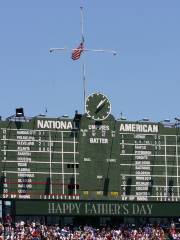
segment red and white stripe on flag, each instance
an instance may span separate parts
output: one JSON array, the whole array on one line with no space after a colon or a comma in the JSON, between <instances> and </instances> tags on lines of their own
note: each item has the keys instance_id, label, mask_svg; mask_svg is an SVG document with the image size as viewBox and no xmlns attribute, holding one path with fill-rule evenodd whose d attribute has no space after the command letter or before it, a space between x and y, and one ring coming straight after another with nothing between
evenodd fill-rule
<instances>
[{"instance_id":1,"label":"red and white stripe on flag","mask_svg":"<svg viewBox=\"0 0 180 240\"><path fill-rule=\"evenodd\" d=\"M73 60L78 60L80 58L81 54L83 51L83 43L81 42L78 48L74 49L73 49L71 57Z\"/></svg>"}]
</instances>

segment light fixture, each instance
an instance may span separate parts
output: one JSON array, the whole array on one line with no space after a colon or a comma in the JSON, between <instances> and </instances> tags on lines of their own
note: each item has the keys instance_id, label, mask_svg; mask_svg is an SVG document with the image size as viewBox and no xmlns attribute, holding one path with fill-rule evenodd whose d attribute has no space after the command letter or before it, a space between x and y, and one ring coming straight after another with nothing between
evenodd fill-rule
<instances>
[{"instance_id":1,"label":"light fixture","mask_svg":"<svg viewBox=\"0 0 180 240\"><path fill-rule=\"evenodd\" d=\"M23 108L16 108L16 117L24 117L24 112Z\"/></svg>"}]
</instances>

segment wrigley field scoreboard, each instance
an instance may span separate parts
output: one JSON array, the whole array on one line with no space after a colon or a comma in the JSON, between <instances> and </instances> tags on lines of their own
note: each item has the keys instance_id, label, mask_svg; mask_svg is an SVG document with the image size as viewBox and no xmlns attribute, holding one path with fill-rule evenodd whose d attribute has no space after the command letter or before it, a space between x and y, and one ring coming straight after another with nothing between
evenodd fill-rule
<instances>
[{"instance_id":1,"label":"wrigley field scoreboard","mask_svg":"<svg viewBox=\"0 0 180 240\"><path fill-rule=\"evenodd\" d=\"M107 97L100 93L95 93L88 96L86 103L86 113L83 115L76 112L74 118L63 117L59 118L50 118L39 116L32 118L27 118L22 114L0 121L0 199L14 201L17 214L29 213L33 210L27 206L27 202L36 203L34 208L37 214L98 214L113 215L117 214L126 215L134 213L134 215L162 215L159 209L160 204L164 206L164 215L173 215L173 211L168 213L168 206L174 206L174 215L178 213L180 197L180 129L178 124L143 121L130 122L122 119L116 120L111 114L111 105Z\"/></svg>"}]
</instances>

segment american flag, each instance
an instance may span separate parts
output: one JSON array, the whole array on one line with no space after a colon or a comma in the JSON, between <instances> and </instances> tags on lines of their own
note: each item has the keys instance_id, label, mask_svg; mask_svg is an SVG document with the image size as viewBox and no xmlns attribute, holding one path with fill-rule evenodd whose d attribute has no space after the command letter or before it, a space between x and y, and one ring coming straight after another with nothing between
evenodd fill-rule
<instances>
[{"instance_id":1,"label":"american flag","mask_svg":"<svg viewBox=\"0 0 180 240\"><path fill-rule=\"evenodd\" d=\"M82 41L79 46L77 47L79 48L73 49L71 57L73 60L78 60L80 58L82 51L83 53L83 46L84 48L83 43Z\"/></svg>"}]
</instances>

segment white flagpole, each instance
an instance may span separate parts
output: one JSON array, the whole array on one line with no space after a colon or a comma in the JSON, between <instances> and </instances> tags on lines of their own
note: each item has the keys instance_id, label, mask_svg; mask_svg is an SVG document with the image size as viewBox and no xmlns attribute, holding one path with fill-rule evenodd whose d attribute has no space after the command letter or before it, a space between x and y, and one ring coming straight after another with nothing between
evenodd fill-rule
<instances>
[{"instance_id":1,"label":"white flagpole","mask_svg":"<svg viewBox=\"0 0 180 240\"><path fill-rule=\"evenodd\" d=\"M86 84L85 71L85 65L83 61L83 70L82 75L83 73L83 90L84 104L84 114L86 111Z\"/></svg>"},{"instance_id":2,"label":"white flagpole","mask_svg":"<svg viewBox=\"0 0 180 240\"><path fill-rule=\"evenodd\" d=\"M105 53L109 53L115 55L117 54L117 52L111 49L94 49L84 48L84 17L83 8L81 5L80 9L81 15L81 42L83 47L82 51L83 49L82 53L84 52ZM85 74L85 65L83 56L81 56L82 60L82 74L83 86L83 90L84 112L85 114L86 108L86 96L87 82ZM79 48L70 48L65 47L61 48L50 48L49 51L51 53L53 53L57 51L70 51L79 50ZM77 59L72 59L75 60Z\"/></svg>"},{"instance_id":3,"label":"white flagpole","mask_svg":"<svg viewBox=\"0 0 180 240\"><path fill-rule=\"evenodd\" d=\"M86 81L85 72L85 67L84 58L81 60L83 61L82 68L82 72L83 88L83 92L84 108L84 114L86 111L86 106L85 108L86 100L86 83L87 85ZM84 18L83 12L83 8L82 6L80 7L81 13L81 33L82 41L81 39L83 46L83 50L84 48L84 20L83 22Z\"/></svg>"},{"instance_id":4,"label":"white flagpole","mask_svg":"<svg viewBox=\"0 0 180 240\"><path fill-rule=\"evenodd\" d=\"M84 20L83 7L82 6L80 7L81 13L81 31L82 43L84 43Z\"/></svg>"}]
</instances>

